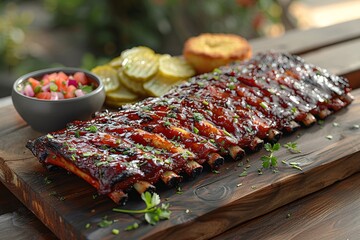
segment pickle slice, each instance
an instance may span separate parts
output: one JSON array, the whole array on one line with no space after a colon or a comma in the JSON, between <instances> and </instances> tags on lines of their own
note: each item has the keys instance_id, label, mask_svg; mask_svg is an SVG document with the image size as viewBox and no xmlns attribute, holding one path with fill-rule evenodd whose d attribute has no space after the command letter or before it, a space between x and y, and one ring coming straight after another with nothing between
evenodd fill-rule
<instances>
[{"instance_id":1,"label":"pickle slice","mask_svg":"<svg viewBox=\"0 0 360 240\"><path fill-rule=\"evenodd\" d=\"M117 102L115 101L122 102L126 102L133 101L139 98L138 95L132 92L121 84L120 83L120 87L117 89L113 91L106 93L106 100L108 101Z\"/></svg>"},{"instance_id":2,"label":"pickle slice","mask_svg":"<svg viewBox=\"0 0 360 240\"><path fill-rule=\"evenodd\" d=\"M180 57L173 57L167 54L165 54L160 57L159 62L159 72L166 77L173 78L183 78L183 79L191 77L195 75L195 71L193 68L184 58Z\"/></svg>"},{"instance_id":3,"label":"pickle slice","mask_svg":"<svg viewBox=\"0 0 360 240\"><path fill-rule=\"evenodd\" d=\"M130 49L127 49L122 52L120 56L122 58L123 62L123 64L126 64L127 62L126 58L132 58L134 56L138 55L155 54L155 52L150 48L143 46L137 46L139 47L134 47Z\"/></svg>"},{"instance_id":4,"label":"pickle slice","mask_svg":"<svg viewBox=\"0 0 360 240\"><path fill-rule=\"evenodd\" d=\"M109 63L110 66L116 69L121 68L122 66L123 58L120 56L117 57L112 59Z\"/></svg>"},{"instance_id":5,"label":"pickle slice","mask_svg":"<svg viewBox=\"0 0 360 240\"><path fill-rule=\"evenodd\" d=\"M125 59L123 63L124 72L128 77L135 81L144 82L148 80L156 74L158 70L159 66L159 56L156 54L149 53L145 53L141 52L143 53L134 54L126 58L127 60L125 64Z\"/></svg>"},{"instance_id":6,"label":"pickle slice","mask_svg":"<svg viewBox=\"0 0 360 240\"><path fill-rule=\"evenodd\" d=\"M127 88L133 92L146 97L147 93L143 87L143 83L141 82L134 81L127 76L122 70L119 70L118 73L119 81Z\"/></svg>"},{"instance_id":7,"label":"pickle slice","mask_svg":"<svg viewBox=\"0 0 360 240\"><path fill-rule=\"evenodd\" d=\"M106 93L107 92L112 91L118 88L119 88L119 82L117 74L117 71L111 67L107 65L102 65L94 68L90 71L99 76L99 77L104 85Z\"/></svg>"},{"instance_id":8,"label":"pickle slice","mask_svg":"<svg viewBox=\"0 0 360 240\"><path fill-rule=\"evenodd\" d=\"M137 102L141 100L142 99L138 98L137 99L125 101L115 101L107 100L106 98L105 103L105 104L110 107L114 107L114 108L123 106L124 105L133 103Z\"/></svg>"},{"instance_id":9,"label":"pickle slice","mask_svg":"<svg viewBox=\"0 0 360 240\"><path fill-rule=\"evenodd\" d=\"M165 94L170 91L170 89L177 85L181 84L185 80L181 80L170 82L167 80L169 79L162 77L159 74L149 81L145 83L144 84L143 86L146 92L151 96L157 97Z\"/></svg>"}]
</instances>

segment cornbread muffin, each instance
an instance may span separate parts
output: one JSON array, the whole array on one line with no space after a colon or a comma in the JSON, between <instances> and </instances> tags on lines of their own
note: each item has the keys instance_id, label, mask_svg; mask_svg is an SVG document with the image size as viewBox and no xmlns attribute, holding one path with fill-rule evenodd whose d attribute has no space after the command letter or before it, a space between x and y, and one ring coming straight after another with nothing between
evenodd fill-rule
<instances>
[{"instance_id":1,"label":"cornbread muffin","mask_svg":"<svg viewBox=\"0 0 360 240\"><path fill-rule=\"evenodd\" d=\"M244 60L250 58L252 54L251 48L247 40L237 35L233 34L214 34L206 33L198 36L189 38L185 43L183 51L183 54L186 60L194 67L198 74L212 71L213 69L237 60Z\"/></svg>"}]
</instances>

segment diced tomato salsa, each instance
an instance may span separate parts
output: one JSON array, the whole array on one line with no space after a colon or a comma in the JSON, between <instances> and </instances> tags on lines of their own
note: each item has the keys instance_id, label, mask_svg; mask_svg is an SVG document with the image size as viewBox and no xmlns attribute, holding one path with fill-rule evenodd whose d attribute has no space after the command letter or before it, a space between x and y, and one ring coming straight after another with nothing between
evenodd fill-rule
<instances>
[{"instance_id":1,"label":"diced tomato salsa","mask_svg":"<svg viewBox=\"0 0 360 240\"><path fill-rule=\"evenodd\" d=\"M57 72L53 73L44 75L41 79L29 78L25 84L18 90L26 96L33 97L40 99L49 100L56 100L72 98L84 96L94 90L96 87L93 82L89 80L89 79L84 72L77 72L72 75L68 75L63 72Z\"/></svg>"}]
</instances>

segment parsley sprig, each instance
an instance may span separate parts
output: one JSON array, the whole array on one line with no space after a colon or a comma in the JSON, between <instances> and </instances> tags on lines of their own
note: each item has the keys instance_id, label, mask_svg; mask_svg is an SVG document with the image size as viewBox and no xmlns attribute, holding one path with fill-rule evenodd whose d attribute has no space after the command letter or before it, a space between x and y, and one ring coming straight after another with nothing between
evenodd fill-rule
<instances>
[{"instance_id":1,"label":"parsley sprig","mask_svg":"<svg viewBox=\"0 0 360 240\"><path fill-rule=\"evenodd\" d=\"M279 143L275 143L274 145L269 144L271 143L266 143L264 146L265 150L270 153L269 155L265 155L261 157L262 162L263 160L262 167L265 168L276 167L277 165L277 160L278 160L276 156L274 156L274 152L279 150L281 145Z\"/></svg>"},{"instance_id":2,"label":"parsley sprig","mask_svg":"<svg viewBox=\"0 0 360 240\"><path fill-rule=\"evenodd\" d=\"M123 213L134 214L138 214L145 213L145 219L149 224L154 225L155 225L161 220L169 219L170 218L171 212L169 209L169 203L165 204L163 203L159 208L160 201L161 203L160 198L158 194L154 193L152 194L148 192L146 192L141 194L141 196L142 200L146 203L146 207L145 209L137 210L133 210L114 208L113 211Z\"/></svg>"}]
</instances>

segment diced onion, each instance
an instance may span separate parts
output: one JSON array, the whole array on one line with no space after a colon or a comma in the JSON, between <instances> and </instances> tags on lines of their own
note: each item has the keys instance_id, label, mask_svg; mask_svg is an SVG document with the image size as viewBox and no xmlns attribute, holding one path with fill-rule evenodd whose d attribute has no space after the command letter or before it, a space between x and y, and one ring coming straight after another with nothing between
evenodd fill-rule
<instances>
[{"instance_id":1,"label":"diced onion","mask_svg":"<svg viewBox=\"0 0 360 240\"><path fill-rule=\"evenodd\" d=\"M50 90L50 84L47 84L41 87L41 88L43 92L49 92Z\"/></svg>"},{"instance_id":2,"label":"diced onion","mask_svg":"<svg viewBox=\"0 0 360 240\"><path fill-rule=\"evenodd\" d=\"M51 92L51 98L49 99L54 100L64 99L64 97L63 93L59 92Z\"/></svg>"},{"instance_id":3,"label":"diced onion","mask_svg":"<svg viewBox=\"0 0 360 240\"><path fill-rule=\"evenodd\" d=\"M32 88L29 84L27 84L24 89L24 95L31 97L34 97L35 95L35 94Z\"/></svg>"},{"instance_id":4,"label":"diced onion","mask_svg":"<svg viewBox=\"0 0 360 240\"><path fill-rule=\"evenodd\" d=\"M78 97L84 96L85 94L81 89L77 89L76 91L75 89L75 96Z\"/></svg>"}]
</instances>

